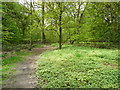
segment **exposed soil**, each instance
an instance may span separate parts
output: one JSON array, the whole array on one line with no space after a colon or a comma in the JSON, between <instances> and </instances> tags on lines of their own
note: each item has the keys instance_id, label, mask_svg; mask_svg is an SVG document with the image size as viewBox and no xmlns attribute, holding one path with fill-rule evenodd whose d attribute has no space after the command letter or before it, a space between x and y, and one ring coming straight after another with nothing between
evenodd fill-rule
<instances>
[{"instance_id":1,"label":"exposed soil","mask_svg":"<svg viewBox=\"0 0 120 90\"><path fill-rule=\"evenodd\" d=\"M31 52L35 53L25 59L24 61L17 64L16 65L16 70L13 75L12 77L7 80L3 81L3 88L35 88L36 86L37 79L36 78L35 72L36 68L35 64L36 60L37 60L41 57L39 57L41 53L42 53L47 50L52 50L56 48L54 48L49 46L45 46L41 48L35 48L32 50L31 51Z\"/></svg>"}]
</instances>

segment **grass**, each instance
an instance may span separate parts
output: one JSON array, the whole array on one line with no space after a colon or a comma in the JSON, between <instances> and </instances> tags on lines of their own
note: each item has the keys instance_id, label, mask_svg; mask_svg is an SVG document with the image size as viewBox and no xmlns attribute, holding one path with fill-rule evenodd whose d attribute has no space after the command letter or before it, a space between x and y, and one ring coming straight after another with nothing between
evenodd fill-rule
<instances>
[{"instance_id":1,"label":"grass","mask_svg":"<svg viewBox=\"0 0 120 90\"><path fill-rule=\"evenodd\" d=\"M6 55L7 58L3 58L2 61L2 80L4 80L8 79L8 77L12 76L12 75L15 70L15 64L19 62L24 60L25 57L31 54L30 52L24 51L21 51L13 53L13 55L9 56L9 55L5 53L6 54L2 54L2 57L5 57ZM7 57L7 56L8 56L9 57Z\"/></svg>"},{"instance_id":2,"label":"grass","mask_svg":"<svg viewBox=\"0 0 120 90\"><path fill-rule=\"evenodd\" d=\"M77 47L70 45L65 45L62 50L56 50L43 53L40 58L37 62L37 70L36 74L38 79L38 87L47 88L118 88L118 50L104 49L93 48L87 47Z\"/></svg>"}]
</instances>

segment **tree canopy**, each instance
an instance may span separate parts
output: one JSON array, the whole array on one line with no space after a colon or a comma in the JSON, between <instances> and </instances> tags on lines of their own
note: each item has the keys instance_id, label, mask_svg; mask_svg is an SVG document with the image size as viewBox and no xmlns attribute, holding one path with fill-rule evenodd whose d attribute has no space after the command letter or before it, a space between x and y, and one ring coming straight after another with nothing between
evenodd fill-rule
<instances>
[{"instance_id":1,"label":"tree canopy","mask_svg":"<svg viewBox=\"0 0 120 90\"><path fill-rule=\"evenodd\" d=\"M21 4L22 3L14 2L3 2L2 5L2 31L3 47L6 47L10 45L29 44L31 49L33 44L37 42L40 43L59 43L59 48L62 48L62 44L67 43L73 44L75 43L79 44L81 42L108 42L112 44L118 44L119 40L118 35L119 37L118 23L119 25L118 18L118 9L119 3L115 2L64 2L25 2Z\"/></svg>"}]
</instances>

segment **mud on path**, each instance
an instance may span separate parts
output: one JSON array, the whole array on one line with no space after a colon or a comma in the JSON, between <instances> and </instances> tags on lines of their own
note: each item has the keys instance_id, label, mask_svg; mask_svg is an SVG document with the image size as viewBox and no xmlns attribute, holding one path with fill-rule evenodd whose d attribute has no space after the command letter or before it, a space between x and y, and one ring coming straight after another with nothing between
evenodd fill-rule
<instances>
[{"instance_id":1,"label":"mud on path","mask_svg":"<svg viewBox=\"0 0 120 90\"><path fill-rule=\"evenodd\" d=\"M30 52L34 52L33 53L31 56L27 57L26 58L23 62L18 63L16 66L16 70L13 75L12 77L7 80L6 79L3 83L3 88L35 88L36 86L37 79L36 78L35 71L36 67L35 64L36 60L37 60L41 57L39 57L41 53L42 53L47 50L52 50L56 48L54 48L49 46L45 46L41 48L35 48Z\"/></svg>"}]
</instances>

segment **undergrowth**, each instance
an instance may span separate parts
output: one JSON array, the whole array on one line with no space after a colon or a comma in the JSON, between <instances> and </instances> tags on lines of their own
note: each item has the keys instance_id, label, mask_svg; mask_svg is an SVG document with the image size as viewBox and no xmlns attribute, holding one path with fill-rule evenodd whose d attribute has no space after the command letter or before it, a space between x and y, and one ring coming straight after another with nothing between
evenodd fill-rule
<instances>
[{"instance_id":1,"label":"undergrowth","mask_svg":"<svg viewBox=\"0 0 120 90\"><path fill-rule=\"evenodd\" d=\"M77 47L70 45L66 45L60 50L48 51L42 54L40 58L37 62L37 70L36 74L38 79L38 87L47 88L118 88L118 50L104 49L93 48L87 47Z\"/></svg>"}]
</instances>

